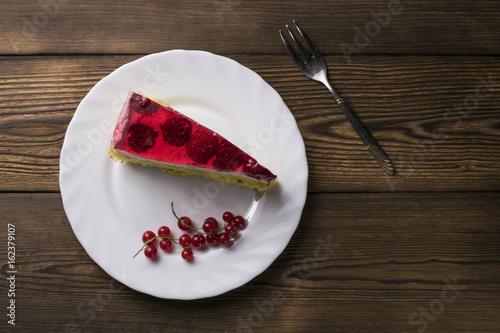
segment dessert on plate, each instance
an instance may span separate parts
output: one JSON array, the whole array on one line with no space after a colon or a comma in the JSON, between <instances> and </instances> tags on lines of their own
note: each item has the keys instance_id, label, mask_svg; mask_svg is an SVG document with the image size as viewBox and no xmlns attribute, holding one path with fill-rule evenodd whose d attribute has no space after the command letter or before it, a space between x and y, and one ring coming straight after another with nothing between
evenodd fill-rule
<instances>
[{"instance_id":1,"label":"dessert on plate","mask_svg":"<svg viewBox=\"0 0 500 333\"><path fill-rule=\"evenodd\" d=\"M130 92L122 109L115 128L109 153L112 158L118 161L136 163L145 166L153 166L169 172L175 175L191 175L255 189L261 194L266 191L277 182L277 176L252 157L226 139L222 136L161 102L134 92Z\"/></svg>"}]
</instances>

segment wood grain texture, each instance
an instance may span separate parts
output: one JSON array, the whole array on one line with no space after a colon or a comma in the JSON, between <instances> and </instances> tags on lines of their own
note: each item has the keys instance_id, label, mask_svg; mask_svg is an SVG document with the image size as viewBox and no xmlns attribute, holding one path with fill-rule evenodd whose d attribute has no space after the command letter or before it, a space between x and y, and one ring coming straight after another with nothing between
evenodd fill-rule
<instances>
[{"instance_id":1,"label":"wood grain texture","mask_svg":"<svg viewBox=\"0 0 500 333\"><path fill-rule=\"evenodd\" d=\"M279 40L278 31L294 19L302 24L324 52L330 54L426 54L497 55L500 51L500 11L494 0L466 1L385 0L289 1L285 2L276 0L266 1L265 6L259 1L225 0L197 1L140 1L124 3L119 1L95 0L69 0L15 1L1 1L0 8L4 18L0 21L0 31L6 31L0 37L0 54L143 54L178 48L211 50L220 53L286 54L286 50Z\"/></svg>"},{"instance_id":2,"label":"wood grain texture","mask_svg":"<svg viewBox=\"0 0 500 333\"><path fill-rule=\"evenodd\" d=\"M65 216L59 194L0 193L1 228L6 229L8 223L16 224L18 325L16 332L100 332L105 326L108 331L138 332L284 332L416 332L427 324L425 332L498 332L500 300L500 195L496 193L366 193L310 194L298 229L287 248L266 271L242 287L217 297L193 301L162 300L133 291L111 278L89 258L73 234ZM2 262L0 287L6 291L6 263ZM6 258L6 245L0 247L1 258ZM1 321L0 330L7 332L6 322Z\"/></svg>"},{"instance_id":3,"label":"wood grain texture","mask_svg":"<svg viewBox=\"0 0 500 333\"><path fill-rule=\"evenodd\" d=\"M471 332L499 333L500 326L500 37L500 7L498 1L362 0L261 1L243 0L177 1L138 0L131 2L104 0L0 0L0 229L1 306L7 306L7 224L16 224L16 283L17 327L0 320L0 332L237 332L241 333L368 332L414 333ZM173 49L200 49L232 58L260 74L282 97L295 118L305 142L309 169L308 197L298 229L285 250L267 270L242 287L216 297L192 301L161 300L135 291L114 280L92 261L74 235L64 212L58 186L59 158L67 127L79 103L96 83L117 68L144 55ZM292 62L277 32L297 19L326 57L332 83L392 159L398 174L387 177L366 150L326 88L307 79Z\"/></svg>"},{"instance_id":4,"label":"wood grain texture","mask_svg":"<svg viewBox=\"0 0 500 333\"><path fill-rule=\"evenodd\" d=\"M500 64L499 57L395 56L358 56L348 65L341 56L326 56L333 84L388 154L397 169L397 175L393 177L386 176L367 151L326 88L301 74L288 56L228 55L259 74L278 91L294 116L305 141L310 174L309 191L314 192L376 191L381 192L404 191L498 191L500 187ZM0 191L58 191L59 155L67 126L79 103L96 82L123 64L140 56L54 56L50 57L4 57L0 59L0 88Z\"/></svg>"}]
</instances>

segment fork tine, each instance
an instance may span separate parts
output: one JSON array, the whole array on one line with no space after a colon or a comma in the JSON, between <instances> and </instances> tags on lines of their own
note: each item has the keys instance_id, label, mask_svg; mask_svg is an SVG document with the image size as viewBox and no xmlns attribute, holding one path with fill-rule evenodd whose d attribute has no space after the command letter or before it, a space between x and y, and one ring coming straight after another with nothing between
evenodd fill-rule
<instances>
[{"instance_id":1,"label":"fork tine","mask_svg":"<svg viewBox=\"0 0 500 333\"><path fill-rule=\"evenodd\" d=\"M293 20L294 23L298 31L302 37L303 38L313 54L316 55L317 51L317 49L311 40L304 31L303 31L295 20Z\"/></svg>"},{"instance_id":2,"label":"fork tine","mask_svg":"<svg viewBox=\"0 0 500 333\"><path fill-rule=\"evenodd\" d=\"M288 25L286 25L286 27L293 41L294 41L302 55L302 56L307 63L307 58L309 57L308 52L302 45L299 40L295 37L294 33L292 32Z\"/></svg>"},{"instance_id":3,"label":"fork tine","mask_svg":"<svg viewBox=\"0 0 500 333\"><path fill-rule=\"evenodd\" d=\"M302 61L295 51L292 46L287 39L283 34L281 30L279 32L282 39L289 53L297 65L302 69L303 65L303 63Z\"/></svg>"}]
</instances>

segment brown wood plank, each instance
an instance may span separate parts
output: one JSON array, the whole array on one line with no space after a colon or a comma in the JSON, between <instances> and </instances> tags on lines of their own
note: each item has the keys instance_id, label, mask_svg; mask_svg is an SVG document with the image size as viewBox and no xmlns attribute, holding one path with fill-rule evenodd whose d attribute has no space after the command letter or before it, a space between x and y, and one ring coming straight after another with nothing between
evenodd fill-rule
<instances>
[{"instance_id":1,"label":"brown wood plank","mask_svg":"<svg viewBox=\"0 0 500 333\"><path fill-rule=\"evenodd\" d=\"M100 331L104 326L108 331L187 332L236 332L246 324L247 328L238 332L415 332L425 327L425 332L498 332L500 299L500 194L484 193L368 193L310 194L298 229L286 250L266 271L241 288L213 298L191 301L162 300L135 292L110 278L88 257L73 234L64 213L59 194L0 193L1 229L6 230L9 223L16 225L17 303L16 332L75 332ZM0 288L7 290L7 264L4 258ZM6 258L6 237L1 237L0 256ZM8 328L5 319L0 324L0 331L5 332Z\"/></svg>"},{"instance_id":2,"label":"brown wood plank","mask_svg":"<svg viewBox=\"0 0 500 333\"><path fill-rule=\"evenodd\" d=\"M91 0L74 0L18 1L8 0L0 4L2 15L0 30L9 32L0 36L0 54L132 54L157 52L174 48L201 49L219 53L242 53L286 54L277 32L295 19L302 24L324 52L330 54L352 54L427 54L496 55L500 53L500 11L494 0L469 1L383 0L289 1L270 0L263 6L261 1L221 0L197 2L185 1L144 1L129 3Z\"/></svg>"},{"instance_id":3,"label":"brown wood plank","mask_svg":"<svg viewBox=\"0 0 500 333\"><path fill-rule=\"evenodd\" d=\"M339 55L327 57L333 84L390 156L398 172L394 177L386 176L366 150L326 88L302 75L287 56L229 56L256 71L279 92L295 117L305 141L310 172L309 191L475 191L500 189L500 93L500 59L496 57L473 57L359 56L348 66ZM121 65L140 56L107 56L57 57L5 57L0 60L0 185L0 191L58 191L59 156L67 125L81 100L97 81Z\"/></svg>"}]
</instances>

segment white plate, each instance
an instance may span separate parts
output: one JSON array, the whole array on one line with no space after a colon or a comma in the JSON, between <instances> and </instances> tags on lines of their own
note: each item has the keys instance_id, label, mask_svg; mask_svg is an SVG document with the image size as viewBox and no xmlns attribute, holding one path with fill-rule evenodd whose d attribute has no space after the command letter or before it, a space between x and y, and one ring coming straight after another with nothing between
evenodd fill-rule
<instances>
[{"instance_id":1,"label":"white plate","mask_svg":"<svg viewBox=\"0 0 500 333\"><path fill-rule=\"evenodd\" d=\"M75 234L90 257L112 277L135 290L162 298L177 299L193 299L214 296L241 286L265 270L286 247L299 222L306 197L308 172L304 143L293 117L277 92L253 71L230 59L202 51L173 50L146 56L121 67L99 82L82 101L68 127L60 158L60 187L65 210ZM249 153L278 176L278 184L258 200L254 191L194 177L173 176L156 169L112 161L108 154L113 129L125 97L132 90L153 96L211 128ZM249 223L230 248L208 247L204 250L194 250L195 260L190 263L181 259L179 246L171 253L165 253L159 248L159 259L153 262L141 254L132 260L132 256L142 247L141 234L148 229L157 232L159 226L168 225L176 238L182 235L170 210L170 202L174 202L178 215L189 215L198 228L206 217L213 216L220 220L223 212L228 210L246 217Z\"/></svg>"}]
</instances>

